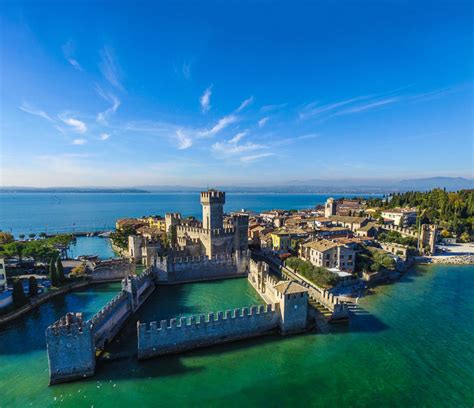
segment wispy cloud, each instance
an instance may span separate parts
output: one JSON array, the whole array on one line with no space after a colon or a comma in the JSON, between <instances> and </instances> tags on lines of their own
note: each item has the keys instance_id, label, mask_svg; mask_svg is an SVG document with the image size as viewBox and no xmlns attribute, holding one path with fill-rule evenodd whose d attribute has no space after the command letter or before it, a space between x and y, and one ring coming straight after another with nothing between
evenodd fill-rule
<instances>
[{"instance_id":1,"label":"wispy cloud","mask_svg":"<svg viewBox=\"0 0 474 408\"><path fill-rule=\"evenodd\" d=\"M287 106L287 103L283 103L281 104L265 105L260 108L260 112L262 112L262 113L275 111L283 108Z\"/></svg>"},{"instance_id":2,"label":"wispy cloud","mask_svg":"<svg viewBox=\"0 0 474 408\"><path fill-rule=\"evenodd\" d=\"M268 153L259 153L257 154L244 156L240 158L240 161L243 162L250 162L259 160L264 158L269 157L274 155L274 153L266 152Z\"/></svg>"},{"instance_id":3,"label":"wispy cloud","mask_svg":"<svg viewBox=\"0 0 474 408\"><path fill-rule=\"evenodd\" d=\"M251 104L253 102L254 98L255 97L251 96L243 101L239 106L236 111L236 113L240 112L241 111Z\"/></svg>"},{"instance_id":4,"label":"wispy cloud","mask_svg":"<svg viewBox=\"0 0 474 408\"><path fill-rule=\"evenodd\" d=\"M258 121L258 124L260 128L262 127L268 122L269 118L270 117L265 117L263 118Z\"/></svg>"},{"instance_id":5,"label":"wispy cloud","mask_svg":"<svg viewBox=\"0 0 474 408\"><path fill-rule=\"evenodd\" d=\"M217 142L212 145L212 150L215 152L226 155L237 155L248 152L266 148L266 146L258 144L251 142L249 142L242 144L233 143L230 141L226 142Z\"/></svg>"},{"instance_id":6,"label":"wispy cloud","mask_svg":"<svg viewBox=\"0 0 474 408\"><path fill-rule=\"evenodd\" d=\"M104 47L100 53L101 57L101 61L99 67L103 75L108 82L115 87L120 90L124 90L122 83L122 72L120 67L112 50L108 47Z\"/></svg>"},{"instance_id":7,"label":"wispy cloud","mask_svg":"<svg viewBox=\"0 0 474 408\"><path fill-rule=\"evenodd\" d=\"M336 115L343 115L347 114L363 112L369 110L382 106L390 104L397 102L401 100L401 98L397 97L392 97L394 98L389 98L378 100L368 103L360 105L355 106L350 108L344 109L336 113Z\"/></svg>"},{"instance_id":8,"label":"wispy cloud","mask_svg":"<svg viewBox=\"0 0 474 408\"><path fill-rule=\"evenodd\" d=\"M238 117L232 114L223 117L210 129L200 131L198 136L207 137L211 137L215 135L222 130L231 124L236 122L238 119Z\"/></svg>"},{"instance_id":9,"label":"wispy cloud","mask_svg":"<svg viewBox=\"0 0 474 408\"><path fill-rule=\"evenodd\" d=\"M75 46L71 39L67 43L62 46L63 53L66 59L74 68L78 70L83 71L82 67L79 63L74 57Z\"/></svg>"},{"instance_id":10,"label":"wispy cloud","mask_svg":"<svg viewBox=\"0 0 474 408\"><path fill-rule=\"evenodd\" d=\"M61 121L69 126L70 126L71 130L78 133L82 134L86 132L87 132L87 127L85 123L68 115L69 114L62 114L58 116ZM80 140L82 139L77 139Z\"/></svg>"},{"instance_id":11,"label":"wispy cloud","mask_svg":"<svg viewBox=\"0 0 474 408\"><path fill-rule=\"evenodd\" d=\"M23 111L32 115L34 115L42 118L50 122L54 122L54 120L44 111L40 109L34 107L26 103L22 103L18 108Z\"/></svg>"},{"instance_id":12,"label":"wispy cloud","mask_svg":"<svg viewBox=\"0 0 474 408\"><path fill-rule=\"evenodd\" d=\"M210 103L210 99L212 94L212 85L206 89L202 95L199 100L200 102L201 110L204 114L205 113L209 111L211 107Z\"/></svg>"},{"instance_id":13,"label":"wispy cloud","mask_svg":"<svg viewBox=\"0 0 474 408\"><path fill-rule=\"evenodd\" d=\"M184 78L184 79L189 80L191 79L191 64L184 62L182 66L182 74Z\"/></svg>"},{"instance_id":14,"label":"wispy cloud","mask_svg":"<svg viewBox=\"0 0 474 408\"><path fill-rule=\"evenodd\" d=\"M109 139L110 138L110 134L108 133L101 133L100 138L100 140L105 141Z\"/></svg>"},{"instance_id":15,"label":"wispy cloud","mask_svg":"<svg viewBox=\"0 0 474 408\"><path fill-rule=\"evenodd\" d=\"M188 148L192 146L192 139L188 135L187 136L183 130L183 129L179 129L176 131L176 135L178 142L178 148L179 150L183 150Z\"/></svg>"},{"instance_id":16,"label":"wispy cloud","mask_svg":"<svg viewBox=\"0 0 474 408\"><path fill-rule=\"evenodd\" d=\"M103 125L108 124L109 117L117 111L121 104L120 100L113 94L109 92L105 92L99 85L96 85L96 90L99 95L105 100L111 104L109 108L102 112L98 112L96 120Z\"/></svg>"},{"instance_id":17,"label":"wispy cloud","mask_svg":"<svg viewBox=\"0 0 474 408\"><path fill-rule=\"evenodd\" d=\"M244 131L237 133L230 141L229 139L229 143L237 143L244 137L248 134L248 131Z\"/></svg>"},{"instance_id":18,"label":"wispy cloud","mask_svg":"<svg viewBox=\"0 0 474 408\"><path fill-rule=\"evenodd\" d=\"M87 140L85 139L74 139L72 142L73 145L83 145L87 143Z\"/></svg>"},{"instance_id":19,"label":"wispy cloud","mask_svg":"<svg viewBox=\"0 0 474 408\"><path fill-rule=\"evenodd\" d=\"M316 103L311 103L305 106L299 113L300 119L305 119L312 118L328 113L332 113L339 108L355 103L355 102L370 98L370 96L361 96L341 101L325 105L320 106Z\"/></svg>"}]
</instances>

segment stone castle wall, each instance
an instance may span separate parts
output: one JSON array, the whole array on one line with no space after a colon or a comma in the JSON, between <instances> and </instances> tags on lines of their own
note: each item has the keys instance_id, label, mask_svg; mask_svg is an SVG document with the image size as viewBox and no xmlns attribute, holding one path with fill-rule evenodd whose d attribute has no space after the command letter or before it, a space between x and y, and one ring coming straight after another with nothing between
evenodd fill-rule
<instances>
[{"instance_id":1,"label":"stone castle wall","mask_svg":"<svg viewBox=\"0 0 474 408\"><path fill-rule=\"evenodd\" d=\"M132 267L131 263L126 260L112 260L108 261L103 261L95 265L90 275L93 281L110 280L117 279L115 280L120 280L132 272L133 267Z\"/></svg>"},{"instance_id":2,"label":"stone castle wall","mask_svg":"<svg viewBox=\"0 0 474 408\"><path fill-rule=\"evenodd\" d=\"M171 258L170 257L156 258L154 261L154 267L157 271L159 283L175 283L196 281L209 280L227 277L242 276L247 273L249 255L247 250L242 252L236 252L232 255L222 255L211 257L204 256Z\"/></svg>"},{"instance_id":3,"label":"stone castle wall","mask_svg":"<svg viewBox=\"0 0 474 408\"><path fill-rule=\"evenodd\" d=\"M278 328L280 319L279 304L264 306L254 306L250 308L235 309L233 313L229 310L225 312L210 313L206 318L204 314L197 317L193 316L189 318L173 319L169 321L162 320L159 326L153 321L150 325L137 323L138 337L138 359L150 358L155 356L187 350L266 334Z\"/></svg>"},{"instance_id":4,"label":"stone castle wall","mask_svg":"<svg viewBox=\"0 0 474 408\"><path fill-rule=\"evenodd\" d=\"M82 315L69 313L50 326L46 330L46 339L50 378L50 385L79 379L93 375L95 368L95 354L97 349L101 349L112 340L132 313L140 307L155 287L153 270L150 268L139 276L128 276L122 280L122 291L110 301L89 320L83 322Z\"/></svg>"}]
</instances>

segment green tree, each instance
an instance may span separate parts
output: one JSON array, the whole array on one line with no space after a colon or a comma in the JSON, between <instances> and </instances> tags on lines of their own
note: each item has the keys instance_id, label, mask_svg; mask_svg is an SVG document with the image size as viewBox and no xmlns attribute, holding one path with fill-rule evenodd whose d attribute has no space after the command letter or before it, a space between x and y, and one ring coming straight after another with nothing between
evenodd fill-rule
<instances>
[{"instance_id":1,"label":"green tree","mask_svg":"<svg viewBox=\"0 0 474 408\"><path fill-rule=\"evenodd\" d=\"M56 266L55 264L56 269L56 273L58 281L58 282L62 283L65 281L65 277L64 272L63 265L61 260L59 256L56 261Z\"/></svg>"},{"instance_id":2,"label":"green tree","mask_svg":"<svg viewBox=\"0 0 474 408\"><path fill-rule=\"evenodd\" d=\"M56 267L55 259L53 258L51 258L49 265L49 278L51 281L51 285L57 287L58 285L58 277Z\"/></svg>"},{"instance_id":3,"label":"green tree","mask_svg":"<svg viewBox=\"0 0 474 408\"><path fill-rule=\"evenodd\" d=\"M30 239L32 239L36 237L36 234L35 233L31 233L28 235Z\"/></svg>"},{"instance_id":4,"label":"green tree","mask_svg":"<svg viewBox=\"0 0 474 408\"><path fill-rule=\"evenodd\" d=\"M25 234L20 234L19 237L21 240L24 240L25 236Z\"/></svg>"},{"instance_id":5,"label":"green tree","mask_svg":"<svg viewBox=\"0 0 474 408\"><path fill-rule=\"evenodd\" d=\"M13 242L14 240L13 235L7 232L0 231L0 245L1 245Z\"/></svg>"},{"instance_id":6,"label":"green tree","mask_svg":"<svg viewBox=\"0 0 474 408\"><path fill-rule=\"evenodd\" d=\"M38 291L38 284L36 279L34 276L30 276L29 279L28 284L29 282L29 296L32 297L37 295Z\"/></svg>"},{"instance_id":7,"label":"green tree","mask_svg":"<svg viewBox=\"0 0 474 408\"><path fill-rule=\"evenodd\" d=\"M13 303L15 307L19 307L29 302L25 294L22 282L20 279L15 279L13 283L13 291L12 293Z\"/></svg>"},{"instance_id":8,"label":"green tree","mask_svg":"<svg viewBox=\"0 0 474 408\"><path fill-rule=\"evenodd\" d=\"M460 239L461 241L466 243L470 241L470 237L468 232L465 232L461 234Z\"/></svg>"},{"instance_id":9,"label":"green tree","mask_svg":"<svg viewBox=\"0 0 474 408\"><path fill-rule=\"evenodd\" d=\"M4 245L3 246L2 254L6 256L7 257L18 257L20 262L22 261L23 252L25 247L23 243L19 242L11 242Z\"/></svg>"},{"instance_id":10,"label":"green tree","mask_svg":"<svg viewBox=\"0 0 474 408\"><path fill-rule=\"evenodd\" d=\"M174 246L175 245L177 244L177 235L176 226L172 225L170 225L168 232L168 240L170 244Z\"/></svg>"},{"instance_id":11,"label":"green tree","mask_svg":"<svg viewBox=\"0 0 474 408\"><path fill-rule=\"evenodd\" d=\"M47 234L45 232L41 232L39 235L39 237L44 238L46 238Z\"/></svg>"}]
</instances>

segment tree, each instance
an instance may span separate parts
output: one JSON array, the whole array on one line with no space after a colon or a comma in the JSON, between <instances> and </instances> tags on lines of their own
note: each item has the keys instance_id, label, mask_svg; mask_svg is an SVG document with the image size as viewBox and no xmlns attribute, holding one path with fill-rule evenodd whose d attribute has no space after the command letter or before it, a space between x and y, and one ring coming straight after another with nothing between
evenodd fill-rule
<instances>
[{"instance_id":1,"label":"tree","mask_svg":"<svg viewBox=\"0 0 474 408\"><path fill-rule=\"evenodd\" d=\"M465 232L461 234L460 239L461 241L466 243L469 242L470 242L470 237L468 232Z\"/></svg>"},{"instance_id":2,"label":"tree","mask_svg":"<svg viewBox=\"0 0 474 408\"><path fill-rule=\"evenodd\" d=\"M13 235L11 233L0 231L0 245L6 244L14 241Z\"/></svg>"},{"instance_id":3,"label":"tree","mask_svg":"<svg viewBox=\"0 0 474 408\"><path fill-rule=\"evenodd\" d=\"M22 257L24 249L24 244L20 242L12 242L5 244L3 247L2 253L7 257L18 257L20 262L22 261Z\"/></svg>"},{"instance_id":4,"label":"tree","mask_svg":"<svg viewBox=\"0 0 474 408\"><path fill-rule=\"evenodd\" d=\"M30 276L29 279L29 296L32 297L37 295L38 291L38 284L36 279L34 276Z\"/></svg>"},{"instance_id":5,"label":"tree","mask_svg":"<svg viewBox=\"0 0 474 408\"><path fill-rule=\"evenodd\" d=\"M71 277L83 277L86 273L86 268L84 264L80 264L72 269L69 275Z\"/></svg>"},{"instance_id":6,"label":"tree","mask_svg":"<svg viewBox=\"0 0 474 408\"><path fill-rule=\"evenodd\" d=\"M58 257L56 261L56 266L55 264L56 269L56 273L58 281L58 282L63 283L65 280L65 278L63 266L60 257Z\"/></svg>"},{"instance_id":7,"label":"tree","mask_svg":"<svg viewBox=\"0 0 474 408\"><path fill-rule=\"evenodd\" d=\"M19 237L21 240L24 240L25 236L25 234L20 234Z\"/></svg>"},{"instance_id":8,"label":"tree","mask_svg":"<svg viewBox=\"0 0 474 408\"><path fill-rule=\"evenodd\" d=\"M46 238L47 234L45 232L41 232L39 235L39 237L44 238Z\"/></svg>"},{"instance_id":9,"label":"tree","mask_svg":"<svg viewBox=\"0 0 474 408\"><path fill-rule=\"evenodd\" d=\"M13 303L15 307L19 307L29 302L25 294L22 282L20 279L15 279L13 283L13 291L12 293Z\"/></svg>"},{"instance_id":10,"label":"tree","mask_svg":"<svg viewBox=\"0 0 474 408\"><path fill-rule=\"evenodd\" d=\"M168 231L168 240L170 243L173 246L177 244L177 235L176 226L172 225L170 225Z\"/></svg>"},{"instance_id":11,"label":"tree","mask_svg":"<svg viewBox=\"0 0 474 408\"><path fill-rule=\"evenodd\" d=\"M30 233L29 236L30 239L32 239L36 237L36 234L34 233Z\"/></svg>"},{"instance_id":12,"label":"tree","mask_svg":"<svg viewBox=\"0 0 474 408\"><path fill-rule=\"evenodd\" d=\"M51 258L49 265L49 278L51 281L51 285L57 287L58 285L58 275L57 275L55 259L53 258Z\"/></svg>"}]
</instances>

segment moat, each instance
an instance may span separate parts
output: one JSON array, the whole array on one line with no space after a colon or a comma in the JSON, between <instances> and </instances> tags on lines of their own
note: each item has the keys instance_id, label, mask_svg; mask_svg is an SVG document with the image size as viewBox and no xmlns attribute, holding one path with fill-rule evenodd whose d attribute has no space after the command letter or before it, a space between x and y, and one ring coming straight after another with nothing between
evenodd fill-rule
<instances>
[{"instance_id":1,"label":"moat","mask_svg":"<svg viewBox=\"0 0 474 408\"><path fill-rule=\"evenodd\" d=\"M442 266L420 267L408 273L396 284L379 288L377 294L360 300L361 309L346 327L335 327L330 334L308 334L283 338L270 336L139 362L133 354L136 350L133 338L125 333L134 323L129 323L110 348L111 354L117 356L117 360L98 363L95 377L79 382L48 387L48 370L45 349L44 328L67 311L82 310L87 319L118 293L119 284L100 285L50 302L0 332L0 371L3 393L1 406L116 406L128 406L132 404L158 404L162 406L193 405L198 397L200 405L217 406L268 405L273 406L302 404L326 406L330 404L359 406L393 406L468 406L474 399L472 387L474 380L474 321L468 317L474 314L474 266ZM157 288L136 317L145 320L175 317L263 303L246 278L214 282L190 284Z\"/></svg>"}]
</instances>

